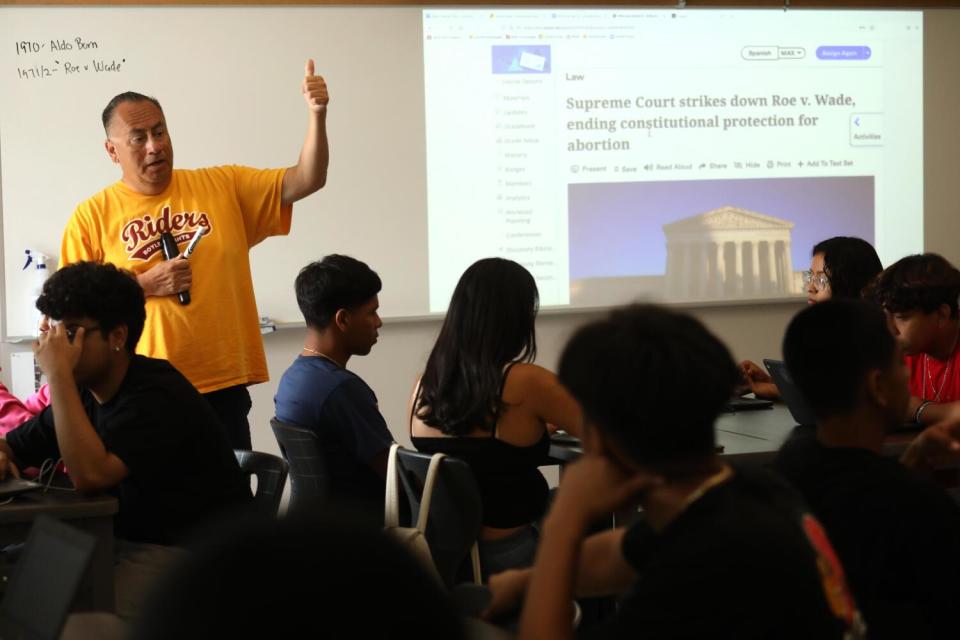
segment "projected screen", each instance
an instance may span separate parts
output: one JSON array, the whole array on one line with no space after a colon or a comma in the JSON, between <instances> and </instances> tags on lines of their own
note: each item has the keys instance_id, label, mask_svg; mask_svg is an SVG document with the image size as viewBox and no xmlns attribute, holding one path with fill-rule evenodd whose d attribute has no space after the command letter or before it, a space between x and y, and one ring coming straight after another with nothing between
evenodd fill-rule
<instances>
[{"instance_id":1,"label":"projected screen","mask_svg":"<svg viewBox=\"0 0 960 640\"><path fill-rule=\"evenodd\" d=\"M874 243L884 264L923 249L922 82L922 17L920 12L588 10L543 10L423 10L430 311L444 311L460 273L476 259L497 254L521 262L536 276L543 305L598 306L644 297L672 302L798 296L813 244L832 235L856 235Z\"/></svg>"}]
</instances>

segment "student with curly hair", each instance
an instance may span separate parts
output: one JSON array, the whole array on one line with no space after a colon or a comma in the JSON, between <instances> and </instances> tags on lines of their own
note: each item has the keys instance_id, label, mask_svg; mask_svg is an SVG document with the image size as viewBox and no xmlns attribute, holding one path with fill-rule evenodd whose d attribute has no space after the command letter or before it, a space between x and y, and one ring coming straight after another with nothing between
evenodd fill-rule
<instances>
[{"instance_id":1,"label":"student with curly hair","mask_svg":"<svg viewBox=\"0 0 960 640\"><path fill-rule=\"evenodd\" d=\"M52 404L0 440L0 477L18 473L18 466L41 466L46 459L62 459L77 490L83 493L112 492L119 498L119 508L115 522L118 562L118 613L128 613L147 586L135 576L130 583L124 576L144 574L136 568L121 575L121 567L165 564L171 556L162 549L183 544L199 525L251 502L250 487L240 470L224 430L212 408L186 378L167 362L134 354L145 320L144 293L133 276L112 266L83 262L59 269L45 284L36 306L44 314L40 337L33 347L38 363L48 378Z\"/></svg>"},{"instance_id":2,"label":"student with curly hair","mask_svg":"<svg viewBox=\"0 0 960 640\"><path fill-rule=\"evenodd\" d=\"M960 314L957 307L960 294L960 271L940 255L928 253L905 257L887 268L876 281L872 296L886 312L890 329L903 349L910 372L911 399L907 409L907 418L922 424L931 424L945 420L960 421L960 354Z\"/></svg>"}]
</instances>

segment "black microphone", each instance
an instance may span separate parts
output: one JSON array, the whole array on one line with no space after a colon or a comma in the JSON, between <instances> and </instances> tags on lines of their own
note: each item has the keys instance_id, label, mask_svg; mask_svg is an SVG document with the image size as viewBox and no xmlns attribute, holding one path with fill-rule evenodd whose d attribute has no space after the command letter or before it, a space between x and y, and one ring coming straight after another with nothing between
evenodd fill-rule
<instances>
[{"instance_id":1,"label":"black microphone","mask_svg":"<svg viewBox=\"0 0 960 640\"><path fill-rule=\"evenodd\" d=\"M166 260L176 259L179 255L179 250L176 242L173 236L170 232L164 232L161 236L161 246L165 261ZM177 294L181 305L189 305L191 300L189 290L181 292Z\"/></svg>"}]
</instances>

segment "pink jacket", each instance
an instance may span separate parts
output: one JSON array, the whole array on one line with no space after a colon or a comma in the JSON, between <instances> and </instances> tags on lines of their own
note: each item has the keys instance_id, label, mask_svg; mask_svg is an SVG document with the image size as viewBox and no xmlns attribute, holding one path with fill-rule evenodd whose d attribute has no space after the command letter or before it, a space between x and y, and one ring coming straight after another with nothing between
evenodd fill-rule
<instances>
[{"instance_id":1,"label":"pink jacket","mask_svg":"<svg viewBox=\"0 0 960 640\"><path fill-rule=\"evenodd\" d=\"M50 398L48 385L44 384L37 392L22 401L12 395L4 385L0 382L0 435L5 435L40 412L50 404Z\"/></svg>"}]
</instances>

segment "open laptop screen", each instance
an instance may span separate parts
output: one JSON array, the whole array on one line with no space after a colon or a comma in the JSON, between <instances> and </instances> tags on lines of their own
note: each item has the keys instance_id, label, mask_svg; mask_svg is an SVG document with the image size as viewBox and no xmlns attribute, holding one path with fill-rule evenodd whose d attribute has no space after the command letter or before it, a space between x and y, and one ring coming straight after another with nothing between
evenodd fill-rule
<instances>
[{"instance_id":1,"label":"open laptop screen","mask_svg":"<svg viewBox=\"0 0 960 640\"><path fill-rule=\"evenodd\" d=\"M48 639L52 640L58 638L80 582L91 559L96 542L95 537L46 516L39 516L34 523L22 553L14 569L4 597L0 605L0 634L3 638Z\"/></svg>"}]
</instances>

